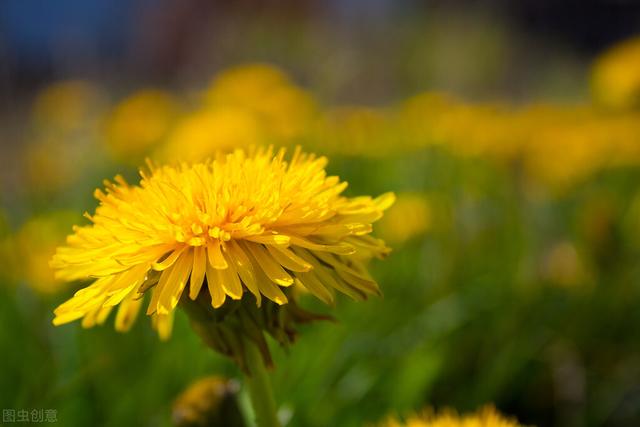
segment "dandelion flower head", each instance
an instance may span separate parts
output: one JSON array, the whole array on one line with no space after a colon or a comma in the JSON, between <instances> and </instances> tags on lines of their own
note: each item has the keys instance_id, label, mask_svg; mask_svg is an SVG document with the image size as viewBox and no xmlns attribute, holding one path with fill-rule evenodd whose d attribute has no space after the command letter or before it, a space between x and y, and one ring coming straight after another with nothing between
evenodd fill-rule
<instances>
[{"instance_id":1,"label":"dandelion flower head","mask_svg":"<svg viewBox=\"0 0 640 427\"><path fill-rule=\"evenodd\" d=\"M500 414L491 405L483 408L475 413L461 416L452 411L445 411L440 414L436 415L428 413L423 415L416 415L409 417L404 423L395 419L391 419L381 425L385 427L520 427L519 423L512 419L506 418Z\"/></svg>"},{"instance_id":2,"label":"dandelion flower head","mask_svg":"<svg viewBox=\"0 0 640 427\"><path fill-rule=\"evenodd\" d=\"M121 176L106 184L106 192L98 190L94 193L100 203L94 215L85 214L92 224L74 227L74 233L67 238L67 246L59 248L51 263L59 278L67 280L96 279L55 310L54 324L58 325L82 318L85 327L104 322L112 309L117 305L116 330L127 330L137 316L146 294L151 294L146 313L153 316L162 337L169 334L174 311L181 297L195 300L202 291L210 298L212 310L221 307L227 299L240 300L245 292L252 294L260 306L263 296L279 305L288 303L286 288L296 283L326 303L332 303L336 290L359 300L380 291L363 264L367 258L384 256L389 251L383 242L370 236L372 225L394 201L391 192L374 199L367 196L351 198L341 195L348 184L325 172L326 158L295 151L290 160L286 160L284 150L274 153L272 149L248 151L239 150L203 163L156 167L149 162L149 172L142 171L140 185L130 185Z\"/></svg>"}]
</instances>

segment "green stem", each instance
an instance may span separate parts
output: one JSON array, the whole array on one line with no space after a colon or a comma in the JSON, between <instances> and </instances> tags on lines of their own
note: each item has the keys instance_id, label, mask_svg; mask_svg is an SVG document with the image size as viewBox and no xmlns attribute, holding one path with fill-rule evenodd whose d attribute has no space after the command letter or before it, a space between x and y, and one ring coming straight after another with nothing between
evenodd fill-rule
<instances>
[{"instance_id":1,"label":"green stem","mask_svg":"<svg viewBox=\"0 0 640 427\"><path fill-rule=\"evenodd\" d=\"M256 345L248 339L244 339L244 344L246 353L247 366L250 372L250 375L245 374L245 383L248 389L255 415L257 427L281 427L277 417L275 400L273 396L268 374L261 354Z\"/></svg>"}]
</instances>

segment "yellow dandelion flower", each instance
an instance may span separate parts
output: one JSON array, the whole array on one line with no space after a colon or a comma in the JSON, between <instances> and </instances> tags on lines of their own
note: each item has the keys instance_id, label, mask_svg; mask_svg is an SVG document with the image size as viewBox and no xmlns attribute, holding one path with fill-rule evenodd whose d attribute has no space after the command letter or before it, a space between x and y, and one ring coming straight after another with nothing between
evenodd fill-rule
<instances>
[{"instance_id":1,"label":"yellow dandelion flower","mask_svg":"<svg viewBox=\"0 0 640 427\"><path fill-rule=\"evenodd\" d=\"M178 102L168 93L155 89L147 89L139 91L128 97L115 107L106 119L105 128L105 140L110 151L116 158L136 162L164 139L171 128L179 113Z\"/></svg>"},{"instance_id":2,"label":"yellow dandelion flower","mask_svg":"<svg viewBox=\"0 0 640 427\"><path fill-rule=\"evenodd\" d=\"M605 107L617 110L624 110L640 107L640 37L636 37L618 44L601 55L593 66L591 84L593 96L596 102Z\"/></svg>"},{"instance_id":3,"label":"yellow dandelion flower","mask_svg":"<svg viewBox=\"0 0 640 427\"><path fill-rule=\"evenodd\" d=\"M25 148L23 160L24 165L25 181L29 189L37 193L45 193L63 190L79 180L84 169L82 160L87 153L83 146L76 150L77 144L72 140L62 140L55 137L46 136L36 138L28 143Z\"/></svg>"},{"instance_id":4,"label":"yellow dandelion flower","mask_svg":"<svg viewBox=\"0 0 640 427\"><path fill-rule=\"evenodd\" d=\"M21 276L29 287L41 294L55 294L67 286L67 282L55 278L53 272L47 266L47 262L55 253L57 246L64 242L65 235L70 226L77 220L79 216L71 212L61 211L32 218L22 225L15 237L15 251L18 256L14 268L18 267Z\"/></svg>"},{"instance_id":5,"label":"yellow dandelion flower","mask_svg":"<svg viewBox=\"0 0 640 427\"><path fill-rule=\"evenodd\" d=\"M255 116L260 122L267 134L280 140L288 140L302 134L314 116L316 111L315 101L307 92L295 85L285 73L276 67L266 64L248 64L228 69L214 79L204 96L205 104L210 107L231 107L241 109Z\"/></svg>"},{"instance_id":6,"label":"yellow dandelion flower","mask_svg":"<svg viewBox=\"0 0 640 427\"><path fill-rule=\"evenodd\" d=\"M210 376L199 380L190 385L175 401L172 406L172 418L175 425L183 427L219 425L232 426L240 426L244 424L237 402L237 395L239 391L239 385L237 381L215 376Z\"/></svg>"},{"instance_id":7,"label":"yellow dandelion flower","mask_svg":"<svg viewBox=\"0 0 640 427\"><path fill-rule=\"evenodd\" d=\"M28 143L25 148L23 160L26 180L31 190L39 192L58 191L78 180L87 169L99 158L94 143L98 138L98 119L103 112L104 104L102 91L97 87L89 83L80 81L69 81L52 84L39 93L34 101L28 137ZM88 152L95 155L87 156Z\"/></svg>"},{"instance_id":8,"label":"yellow dandelion flower","mask_svg":"<svg viewBox=\"0 0 640 427\"><path fill-rule=\"evenodd\" d=\"M32 116L35 126L43 127L50 131L54 130L64 132L68 132L86 125L87 119L95 113L96 106L101 106L104 97L100 88L88 82L76 80L58 82L48 86L38 94L34 102Z\"/></svg>"},{"instance_id":9,"label":"yellow dandelion flower","mask_svg":"<svg viewBox=\"0 0 640 427\"><path fill-rule=\"evenodd\" d=\"M425 233L431 228L433 219L432 208L425 195L413 193L406 193L399 195L396 203L380 223L380 232L382 237L387 241L400 244Z\"/></svg>"},{"instance_id":10,"label":"yellow dandelion flower","mask_svg":"<svg viewBox=\"0 0 640 427\"><path fill-rule=\"evenodd\" d=\"M480 427L520 427L520 425L516 420L507 418L498 413L492 406L487 406L472 414L464 415L459 415L453 411L445 411L440 414L434 414L428 411L423 414L409 417L405 422L392 418L381 424L380 427Z\"/></svg>"},{"instance_id":11,"label":"yellow dandelion flower","mask_svg":"<svg viewBox=\"0 0 640 427\"><path fill-rule=\"evenodd\" d=\"M58 325L82 318L85 327L104 322L110 311L117 305L116 330L128 330L140 309L145 294L151 294L146 313L156 317L155 324L161 333L168 336L174 311L180 300L199 300L206 296L210 311L215 311L248 293L254 296L259 307L264 297L278 305L288 303L287 288L297 282L325 303L333 303L335 290L360 300L379 292L378 286L367 272L362 259L386 254L388 250L383 242L370 236L372 225L394 201L391 192L374 199L367 196L351 198L341 195L347 185L335 176L328 176L324 170L328 159L296 151L288 162L283 151L257 150L251 152L237 151L203 163L158 167L149 164L150 172L142 172L140 185L129 185L121 176L106 184L106 193L98 189L94 195L101 202L94 215L86 215L92 224L76 228L67 240L68 246L59 248L51 262L58 278L68 280L96 279L92 284L81 290L55 310L54 324Z\"/></svg>"},{"instance_id":12,"label":"yellow dandelion flower","mask_svg":"<svg viewBox=\"0 0 640 427\"><path fill-rule=\"evenodd\" d=\"M159 150L159 159L178 159L182 161L197 162L208 158L220 151L229 152L237 148L245 148L257 144L262 140L260 126L255 117L244 110L236 108L219 108L208 110L200 110L190 114L178 123L170 135L166 145Z\"/></svg>"},{"instance_id":13,"label":"yellow dandelion flower","mask_svg":"<svg viewBox=\"0 0 640 427\"><path fill-rule=\"evenodd\" d=\"M385 156L402 148L398 143L397 130L395 123L388 111L380 109L360 107L349 107L345 106L332 109L326 112L321 119L317 121L311 137L314 144L324 151L328 151L343 155Z\"/></svg>"}]
</instances>

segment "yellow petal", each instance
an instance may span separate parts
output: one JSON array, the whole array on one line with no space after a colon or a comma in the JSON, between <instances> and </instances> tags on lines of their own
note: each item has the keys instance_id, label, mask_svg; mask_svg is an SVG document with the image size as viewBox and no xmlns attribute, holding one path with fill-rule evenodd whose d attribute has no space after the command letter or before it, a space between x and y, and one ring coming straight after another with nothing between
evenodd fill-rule
<instances>
[{"instance_id":1,"label":"yellow petal","mask_svg":"<svg viewBox=\"0 0 640 427\"><path fill-rule=\"evenodd\" d=\"M347 283L367 293L381 295L380 289L377 284L374 280L365 278L359 275L354 274L350 271L338 270L337 272L340 277Z\"/></svg>"},{"instance_id":2,"label":"yellow petal","mask_svg":"<svg viewBox=\"0 0 640 427\"><path fill-rule=\"evenodd\" d=\"M96 323L96 318L98 310L98 308L87 313L83 318L81 324L82 327L86 329L93 327Z\"/></svg>"},{"instance_id":3,"label":"yellow petal","mask_svg":"<svg viewBox=\"0 0 640 427\"><path fill-rule=\"evenodd\" d=\"M220 282L225 293L233 299L239 300L242 296L243 292L242 285L235 269L228 268L223 270L218 270L218 279Z\"/></svg>"},{"instance_id":4,"label":"yellow petal","mask_svg":"<svg viewBox=\"0 0 640 427\"><path fill-rule=\"evenodd\" d=\"M171 335L173 326L175 312L173 311L168 314L164 315L155 314L153 318L154 327L157 329L160 339L164 341L168 340Z\"/></svg>"},{"instance_id":5,"label":"yellow petal","mask_svg":"<svg viewBox=\"0 0 640 427\"><path fill-rule=\"evenodd\" d=\"M201 289L204 282L207 261L204 247L194 247L193 267L190 280L190 286L189 297L193 300L195 300L200 292Z\"/></svg>"},{"instance_id":6,"label":"yellow petal","mask_svg":"<svg viewBox=\"0 0 640 427\"><path fill-rule=\"evenodd\" d=\"M355 287L346 282L340 277L336 275L335 267L330 269L321 264L316 257L320 258L327 264L331 265L326 261L335 261L336 265L341 266L344 270L348 268L342 263L338 264L338 262L333 254L315 252L313 255L306 250L297 248L295 251L301 258L313 265L313 271L317 276L321 283L342 292L356 300L365 300L367 296L367 293L357 287Z\"/></svg>"},{"instance_id":7,"label":"yellow petal","mask_svg":"<svg viewBox=\"0 0 640 427\"><path fill-rule=\"evenodd\" d=\"M166 258L160 262L152 262L152 268L157 271L161 271L165 270L170 267L171 267L184 251L188 246L184 246L175 250Z\"/></svg>"},{"instance_id":8,"label":"yellow petal","mask_svg":"<svg viewBox=\"0 0 640 427\"><path fill-rule=\"evenodd\" d=\"M288 300L286 296L282 291L281 288L272 282L261 269L256 269L256 282L258 285L260 291L264 296L280 305L286 304Z\"/></svg>"},{"instance_id":9,"label":"yellow petal","mask_svg":"<svg viewBox=\"0 0 640 427\"><path fill-rule=\"evenodd\" d=\"M277 234L266 234L264 235L260 235L248 236L244 239L246 240L267 245L283 245L285 246L289 244L290 240L289 236L285 235Z\"/></svg>"},{"instance_id":10,"label":"yellow petal","mask_svg":"<svg viewBox=\"0 0 640 427\"><path fill-rule=\"evenodd\" d=\"M307 289L315 296L324 302L329 305L333 304L334 299L333 295L320 281L317 277L314 272L310 272L306 273L298 273L296 276L296 280L299 285L301 285Z\"/></svg>"},{"instance_id":11,"label":"yellow petal","mask_svg":"<svg viewBox=\"0 0 640 427\"><path fill-rule=\"evenodd\" d=\"M298 246L313 250L330 252L342 255L349 255L355 253L355 248L348 244L344 243L330 244L316 243L304 238L296 236L291 236L290 239L291 245Z\"/></svg>"},{"instance_id":12,"label":"yellow petal","mask_svg":"<svg viewBox=\"0 0 640 427\"><path fill-rule=\"evenodd\" d=\"M132 268L127 271L119 274L117 279L110 285L107 291L108 298L103 304L103 306L113 306L119 304L127 294L129 294L133 288L137 286L143 282L146 274L149 267L145 264Z\"/></svg>"},{"instance_id":13,"label":"yellow petal","mask_svg":"<svg viewBox=\"0 0 640 427\"><path fill-rule=\"evenodd\" d=\"M258 307L261 305L261 294L259 290L252 265L247 255L241 247L234 241L231 241L226 243L227 255L234 263L238 274L244 284L256 298Z\"/></svg>"},{"instance_id":14,"label":"yellow petal","mask_svg":"<svg viewBox=\"0 0 640 427\"><path fill-rule=\"evenodd\" d=\"M57 326L71 322L80 319L86 314L83 312L71 311L73 312L68 312L55 315L57 316L52 321L53 325Z\"/></svg>"},{"instance_id":15,"label":"yellow petal","mask_svg":"<svg viewBox=\"0 0 640 427\"><path fill-rule=\"evenodd\" d=\"M282 247L268 245L267 249L271 256L280 264L284 267L291 271L298 272L305 272L310 270L314 267L304 260L293 253L290 249Z\"/></svg>"},{"instance_id":16,"label":"yellow petal","mask_svg":"<svg viewBox=\"0 0 640 427\"><path fill-rule=\"evenodd\" d=\"M150 315L157 312L159 300L162 293L164 289L167 285L168 280L171 274L175 267L175 264L173 264L169 267L163 271L157 284L152 290L151 300L147 308L146 314Z\"/></svg>"},{"instance_id":17,"label":"yellow petal","mask_svg":"<svg viewBox=\"0 0 640 427\"><path fill-rule=\"evenodd\" d=\"M136 319L143 301L143 298L134 298L137 293L132 291L129 296L123 300L119 307L116 317L115 324L115 330L122 332L126 332L130 330Z\"/></svg>"},{"instance_id":18,"label":"yellow petal","mask_svg":"<svg viewBox=\"0 0 640 427\"><path fill-rule=\"evenodd\" d=\"M193 265L193 255L191 249L183 253L181 257L177 260L159 298L157 311L159 315L163 315L167 314L175 308L185 287Z\"/></svg>"},{"instance_id":19,"label":"yellow petal","mask_svg":"<svg viewBox=\"0 0 640 427\"><path fill-rule=\"evenodd\" d=\"M379 196L375 199L373 201L377 208L378 209L383 211L389 208L394 204L396 200L396 195L392 192L388 192Z\"/></svg>"},{"instance_id":20,"label":"yellow petal","mask_svg":"<svg viewBox=\"0 0 640 427\"><path fill-rule=\"evenodd\" d=\"M209 262L213 268L220 269L226 269L228 266L226 261L222 253L221 248L220 242L217 240L209 243L207 250Z\"/></svg>"},{"instance_id":21,"label":"yellow petal","mask_svg":"<svg viewBox=\"0 0 640 427\"><path fill-rule=\"evenodd\" d=\"M219 308L224 303L226 296L219 278L219 270L214 269L210 264L207 264L206 273L207 283L212 302L212 306L215 308Z\"/></svg>"},{"instance_id":22,"label":"yellow petal","mask_svg":"<svg viewBox=\"0 0 640 427\"><path fill-rule=\"evenodd\" d=\"M111 306L107 306L109 307L101 307L98 311L96 317L96 323L100 325L104 323L108 317L113 307Z\"/></svg>"},{"instance_id":23,"label":"yellow petal","mask_svg":"<svg viewBox=\"0 0 640 427\"><path fill-rule=\"evenodd\" d=\"M275 261L262 245L253 243L243 243L241 246L249 251L253 256L262 270L270 280L281 286L289 286L293 284L293 278L284 270L280 264Z\"/></svg>"}]
</instances>

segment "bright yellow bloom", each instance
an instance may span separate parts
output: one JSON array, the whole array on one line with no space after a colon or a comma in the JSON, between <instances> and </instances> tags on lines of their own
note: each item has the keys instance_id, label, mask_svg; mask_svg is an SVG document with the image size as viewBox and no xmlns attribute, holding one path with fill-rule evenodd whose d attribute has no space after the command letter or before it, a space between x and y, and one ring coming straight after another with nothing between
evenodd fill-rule
<instances>
[{"instance_id":1,"label":"bright yellow bloom","mask_svg":"<svg viewBox=\"0 0 640 427\"><path fill-rule=\"evenodd\" d=\"M618 44L601 55L593 66L591 86L595 100L602 105L611 109L622 110L640 107L640 37L636 37Z\"/></svg>"},{"instance_id":2,"label":"bright yellow bloom","mask_svg":"<svg viewBox=\"0 0 640 427\"><path fill-rule=\"evenodd\" d=\"M472 414L461 416L451 411L446 411L438 415L434 415L429 413L419 416L415 415L407 419L405 423L395 419L391 419L386 422L381 424L380 427L518 427L521 425L515 420L506 418L501 415L492 407L488 406Z\"/></svg>"},{"instance_id":3,"label":"bright yellow bloom","mask_svg":"<svg viewBox=\"0 0 640 427\"><path fill-rule=\"evenodd\" d=\"M183 293L194 301L202 291L210 294L212 308L220 308L228 297L238 301L246 290L254 295L259 306L263 296L281 305L289 301L283 289L297 283L325 302L332 303L335 289L359 300L379 292L377 284L366 271L362 260L375 256L382 256L388 252L383 242L370 236L372 225L393 202L394 196L389 193L374 199L367 197L348 198L341 195L347 184L325 173L326 158L295 152L289 162L285 160L284 151L259 150L249 153L239 150L215 160L177 167L155 167L149 164L150 172L141 172L142 179L139 185L128 185L121 176L106 184L107 193L97 190L95 194L100 203L88 226L76 227L66 247L59 248L51 263L57 271L57 277L68 280L95 278L93 284L77 292L74 297L56 309L54 323L58 325L82 318L85 327L104 322L113 306L120 305L115 324L118 330L127 330L139 311L145 293L152 294L146 313L157 317L156 323L165 336L169 334L171 317Z\"/></svg>"}]
</instances>

